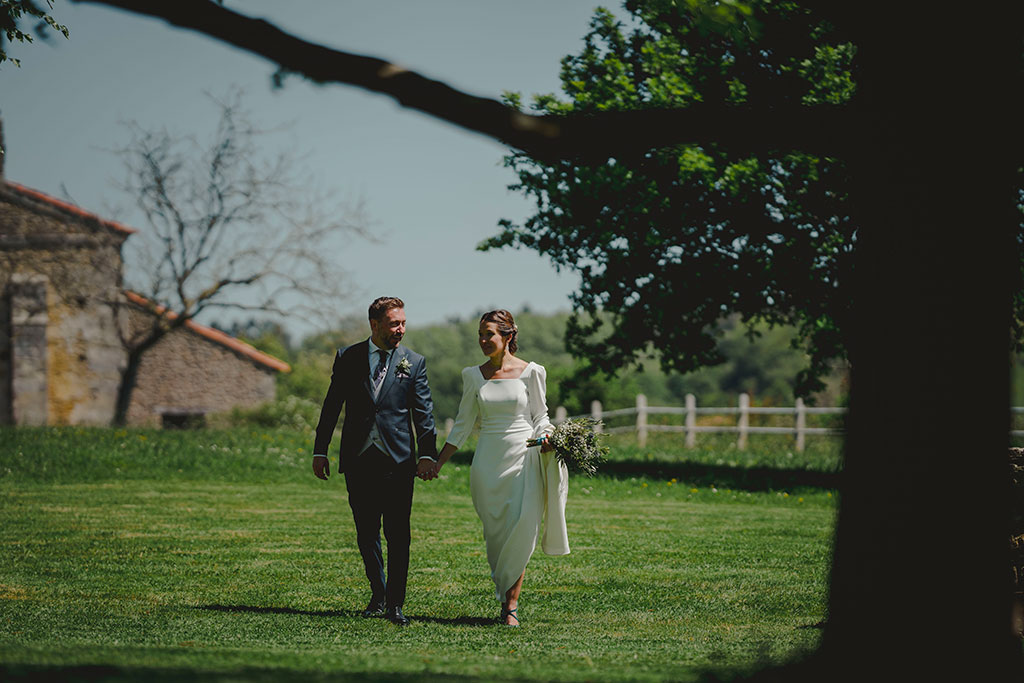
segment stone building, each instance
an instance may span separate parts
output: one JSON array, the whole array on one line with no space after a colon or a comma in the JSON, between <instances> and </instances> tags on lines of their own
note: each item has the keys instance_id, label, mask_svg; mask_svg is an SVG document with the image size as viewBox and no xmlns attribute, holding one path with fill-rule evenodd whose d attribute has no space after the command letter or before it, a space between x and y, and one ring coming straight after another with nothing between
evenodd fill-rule
<instances>
[{"instance_id":1,"label":"stone building","mask_svg":"<svg viewBox=\"0 0 1024 683\"><path fill-rule=\"evenodd\" d=\"M129 423L177 425L201 420L205 414L218 412L234 407L249 407L274 399L276 373L291 370L286 363L218 330L198 324L190 320L181 327L169 333L143 356L128 413ZM129 317L133 326L147 324L149 301L129 290L125 295L131 307ZM174 320L174 313L167 316Z\"/></svg>"},{"instance_id":2,"label":"stone building","mask_svg":"<svg viewBox=\"0 0 1024 683\"><path fill-rule=\"evenodd\" d=\"M127 356L124 338L153 314L145 299L124 290L121 246L134 230L3 178L0 165L0 424L109 424L114 414L117 393ZM238 406L252 406L274 398L276 373L290 370L285 363L219 331L189 321L159 341L143 357L127 417L131 424L169 424Z\"/></svg>"}]
</instances>

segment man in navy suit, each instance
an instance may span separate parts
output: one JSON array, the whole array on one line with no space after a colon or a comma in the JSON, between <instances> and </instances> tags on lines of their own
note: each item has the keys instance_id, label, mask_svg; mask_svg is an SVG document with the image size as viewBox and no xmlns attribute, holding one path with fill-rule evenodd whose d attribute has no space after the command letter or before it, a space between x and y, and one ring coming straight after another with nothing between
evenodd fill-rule
<instances>
[{"instance_id":1,"label":"man in navy suit","mask_svg":"<svg viewBox=\"0 0 1024 683\"><path fill-rule=\"evenodd\" d=\"M414 481L421 459L425 470L436 460L436 433L424 357L400 346L406 327L404 303L396 297L379 297L369 307L370 338L336 352L331 380L316 430L313 461L314 474L325 481L329 476L328 447L343 405L347 406L341 438L338 472L344 473L360 551L372 594L363 617L384 616L403 627L409 623L402 611L406 590L409 561L411 507ZM380 535L381 521L387 541L387 573L385 577Z\"/></svg>"}]
</instances>

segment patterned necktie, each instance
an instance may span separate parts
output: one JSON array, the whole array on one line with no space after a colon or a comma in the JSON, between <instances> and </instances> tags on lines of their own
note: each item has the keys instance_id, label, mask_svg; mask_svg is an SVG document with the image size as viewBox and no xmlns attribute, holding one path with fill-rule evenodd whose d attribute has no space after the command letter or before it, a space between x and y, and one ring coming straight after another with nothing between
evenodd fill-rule
<instances>
[{"instance_id":1,"label":"patterned necktie","mask_svg":"<svg viewBox=\"0 0 1024 683\"><path fill-rule=\"evenodd\" d=\"M374 372L373 379L375 393L379 389L385 375L386 367L387 351L380 348L377 352L379 355L379 362Z\"/></svg>"}]
</instances>

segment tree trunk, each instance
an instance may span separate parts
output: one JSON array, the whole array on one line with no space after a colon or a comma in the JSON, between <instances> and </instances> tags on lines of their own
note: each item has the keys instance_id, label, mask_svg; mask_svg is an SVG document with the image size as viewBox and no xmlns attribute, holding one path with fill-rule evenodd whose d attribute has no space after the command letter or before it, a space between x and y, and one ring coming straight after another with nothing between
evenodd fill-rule
<instances>
[{"instance_id":1,"label":"tree trunk","mask_svg":"<svg viewBox=\"0 0 1024 683\"><path fill-rule=\"evenodd\" d=\"M111 423L115 426L124 426L127 422L127 414L130 407L132 396L136 385L141 362L146 352L158 343L171 330L175 329L181 325L179 317L170 329L164 329L156 325L151 329L149 335L139 343L129 345L126 365L121 375L115 407L115 413Z\"/></svg>"},{"instance_id":2,"label":"tree trunk","mask_svg":"<svg viewBox=\"0 0 1024 683\"><path fill-rule=\"evenodd\" d=\"M1019 19L985 12L949 12L936 7L877 6L864 29L872 38L860 47L859 100L867 105L866 138L854 166L858 231L850 409L823 658L843 680L1017 680L1021 672L1021 647L1011 634L1011 591L1007 558L1009 483L1005 461L1008 443L1010 291L1014 284L1014 168L1017 163L1013 114L1019 73Z\"/></svg>"},{"instance_id":3,"label":"tree trunk","mask_svg":"<svg viewBox=\"0 0 1024 683\"><path fill-rule=\"evenodd\" d=\"M114 416L112 420L113 426L124 426L127 421L127 415L133 392L135 388L143 354L151 345L144 347L137 347L129 349L126 366L121 374L116 400Z\"/></svg>"}]
</instances>

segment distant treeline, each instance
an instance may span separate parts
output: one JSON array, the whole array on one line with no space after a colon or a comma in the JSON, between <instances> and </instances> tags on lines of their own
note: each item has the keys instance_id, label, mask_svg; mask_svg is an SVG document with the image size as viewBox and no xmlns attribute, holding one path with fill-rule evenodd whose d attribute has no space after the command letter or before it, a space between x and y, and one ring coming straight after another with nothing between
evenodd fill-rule
<instances>
[{"instance_id":1,"label":"distant treeline","mask_svg":"<svg viewBox=\"0 0 1024 683\"><path fill-rule=\"evenodd\" d=\"M564 313L543 315L517 310L516 319L519 330L519 357L542 364L548 369L548 397L550 408L563 404L570 414L587 413L592 400L600 400L606 409L634 406L637 393L646 394L651 405L682 405L688 392L697 396L700 405L736 405L738 393L747 392L757 405L793 405L794 376L807 363L804 353L791 347L792 328L755 326L756 335L748 339L746 326L735 319L722 320L719 347L725 362L683 376L662 373L655 358L648 359L641 368L624 368L615 379L594 372L578 378L577 363L565 348L564 334L569 315ZM337 330L316 334L294 344L279 326L269 323L252 323L226 328L263 350L291 363L293 372L278 376L278 400L298 399L320 405L328 384L335 349L369 337L367 321L355 318ZM461 395L461 368L485 361L477 343L477 316L419 327L412 324L403 343L427 358L428 373L438 420L455 416ZM826 390L814 397L819 405L841 405L847 392L845 368L838 368L829 379ZM662 353L673 353L673 349L661 349Z\"/></svg>"}]
</instances>

